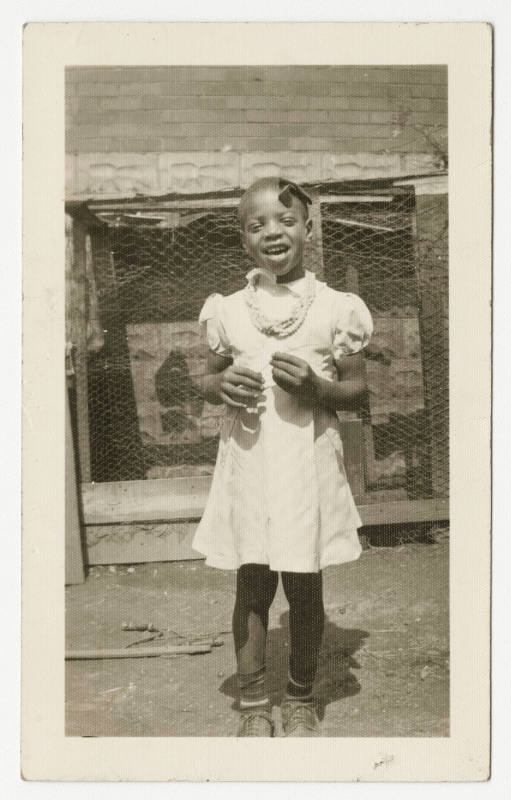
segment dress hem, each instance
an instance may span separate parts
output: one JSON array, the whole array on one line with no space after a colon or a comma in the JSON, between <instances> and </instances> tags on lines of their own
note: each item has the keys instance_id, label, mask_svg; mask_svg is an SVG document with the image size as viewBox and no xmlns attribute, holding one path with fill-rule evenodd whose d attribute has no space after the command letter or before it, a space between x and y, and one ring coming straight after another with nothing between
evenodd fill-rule
<instances>
[{"instance_id":1,"label":"dress hem","mask_svg":"<svg viewBox=\"0 0 511 800\"><path fill-rule=\"evenodd\" d=\"M306 573L317 572L329 566L338 565L358 560L362 552L362 547L357 548L349 557L334 556L325 560L320 562L318 567L314 569L292 567L279 564L275 564L271 565L268 559L263 556L255 557L249 560L241 560L237 562L225 560L221 558L217 558L208 555L196 547L192 545L197 552L201 553L206 557L205 562L206 566L226 570L235 571L245 564L259 564L269 566L272 571L279 572L285 572Z\"/></svg>"}]
</instances>

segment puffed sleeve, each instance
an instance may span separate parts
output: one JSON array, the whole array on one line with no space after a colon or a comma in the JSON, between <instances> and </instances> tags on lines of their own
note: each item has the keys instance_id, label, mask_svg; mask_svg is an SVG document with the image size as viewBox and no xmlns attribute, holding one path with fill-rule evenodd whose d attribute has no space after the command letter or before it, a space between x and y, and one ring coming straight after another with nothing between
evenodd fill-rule
<instances>
[{"instance_id":1,"label":"puffed sleeve","mask_svg":"<svg viewBox=\"0 0 511 800\"><path fill-rule=\"evenodd\" d=\"M360 351L368 344L373 332L373 323L371 315L366 305L357 295L345 293L340 295L336 307L336 316L332 348L334 360L338 360L342 356L354 354Z\"/></svg>"},{"instance_id":2,"label":"puffed sleeve","mask_svg":"<svg viewBox=\"0 0 511 800\"><path fill-rule=\"evenodd\" d=\"M223 297L219 294L212 294L206 299L199 316L199 323L210 349L220 355L230 356L231 350L222 320L222 309Z\"/></svg>"}]
</instances>

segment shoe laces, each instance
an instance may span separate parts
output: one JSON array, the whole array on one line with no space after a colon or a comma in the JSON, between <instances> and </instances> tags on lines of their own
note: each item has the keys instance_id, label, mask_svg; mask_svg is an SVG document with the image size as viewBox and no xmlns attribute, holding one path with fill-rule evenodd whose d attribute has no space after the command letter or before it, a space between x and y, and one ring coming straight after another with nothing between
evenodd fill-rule
<instances>
[{"instance_id":1,"label":"shoe laces","mask_svg":"<svg viewBox=\"0 0 511 800\"><path fill-rule=\"evenodd\" d=\"M316 730L317 724L316 715L314 707L312 704L298 703L292 711L287 726L288 730L292 730L298 726L301 725L312 731Z\"/></svg>"},{"instance_id":2,"label":"shoe laces","mask_svg":"<svg viewBox=\"0 0 511 800\"><path fill-rule=\"evenodd\" d=\"M255 711L251 712L243 712L242 729L244 736L257 736L260 732L262 730L271 732L272 723L267 713L259 711Z\"/></svg>"}]
</instances>

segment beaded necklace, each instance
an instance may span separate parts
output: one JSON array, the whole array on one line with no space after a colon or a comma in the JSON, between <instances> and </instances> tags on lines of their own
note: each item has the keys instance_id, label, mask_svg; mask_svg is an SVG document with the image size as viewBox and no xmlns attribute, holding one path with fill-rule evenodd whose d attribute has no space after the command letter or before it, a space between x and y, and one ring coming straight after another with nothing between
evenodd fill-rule
<instances>
[{"instance_id":1,"label":"beaded necklace","mask_svg":"<svg viewBox=\"0 0 511 800\"><path fill-rule=\"evenodd\" d=\"M305 270L305 290L293 309L291 315L284 319L269 318L263 312L260 306L255 284L257 279L264 272L254 270L247 276L248 283L244 291L246 304L248 308L251 321L256 328L264 334L281 338L289 336L298 330L303 323L310 307L315 297L316 289L315 273Z\"/></svg>"}]
</instances>

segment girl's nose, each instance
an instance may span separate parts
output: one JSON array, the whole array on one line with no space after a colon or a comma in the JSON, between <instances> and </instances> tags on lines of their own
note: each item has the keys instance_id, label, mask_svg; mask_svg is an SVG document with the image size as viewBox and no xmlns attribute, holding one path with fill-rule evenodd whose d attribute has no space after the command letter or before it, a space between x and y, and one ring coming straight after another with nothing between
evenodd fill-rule
<instances>
[{"instance_id":1,"label":"girl's nose","mask_svg":"<svg viewBox=\"0 0 511 800\"><path fill-rule=\"evenodd\" d=\"M278 222L269 221L266 227L265 234L265 238L273 238L280 237L281 233L281 228Z\"/></svg>"}]
</instances>

